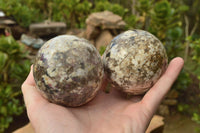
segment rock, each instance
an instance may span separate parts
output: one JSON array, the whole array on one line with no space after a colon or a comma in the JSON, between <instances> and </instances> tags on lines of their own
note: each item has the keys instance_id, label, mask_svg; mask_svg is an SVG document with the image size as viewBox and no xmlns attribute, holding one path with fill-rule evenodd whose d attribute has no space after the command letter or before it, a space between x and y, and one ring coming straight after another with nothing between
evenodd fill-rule
<instances>
[{"instance_id":1,"label":"rock","mask_svg":"<svg viewBox=\"0 0 200 133\"><path fill-rule=\"evenodd\" d=\"M166 97L170 99L174 99L178 98L179 94L176 90L171 90L167 95Z\"/></svg>"},{"instance_id":2,"label":"rock","mask_svg":"<svg viewBox=\"0 0 200 133\"><path fill-rule=\"evenodd\" d=\"M16 22L7 16L6 16L4 12L0 10L0 35L4 35L5 33L6 36L11 35L11 32L10 27L14 26L15 24L16 26ZM9 33L7 32L9 29Z\"/></svg>"},{"instance_id":3,"label":"rock","mask_svg":"<svg viewBox=\"0 0 200 133\"><path fill-rule=\"evenodd\" d=\"M171 106L177 105L177 103L178 103L176 99L165 99L163 102L163 104Z\"/></svg>"},{"instance_id":4,"label":"rock","mask_svg":"<svg viewBox=\"0 0 200 133\"><path fill-rule=\"evenodd\" d=\"M4 12L0 10L0 17L5 17L5 13Z\"/></svg>"},{"instance_id":5,"label":"rock","mask_svg":"<svg viewBox=\"0 0 200 133\"><path fill-rule=\"evenodd\" d=\"M167 105L163 105L161 104L158 109L158 113L163 116L165 116L169 115L169 109Z\"/></svg>"},{"instance_id":6,"label":"rock","mask_svg":"<svg viewBox=\"0 0 200 133\"><path fill-rule=\"evenodd\" d=\"M33 37L23 34L22 33L21 39L20 39L22 43L27 44L25 45L30 46L34 48L38 49L46 42L42 40L43 39L37 38L37 39Z\"/></svg>"},{"instance_id":7,"label":"rock","mask_svg":"<svg viewBox=\"0 0 200 133\"><path fill-rule=\"evenodd\" d=\"M145 133L162 133L164 129L164 120L163 122L164 118L164 117L158 115L154 115L150 123L148 128L147 129Z\"/></svg>"},{"instance_id":8,"label":"rock","mask_svg":"<svg viewBox=\"0 0 200 133\"><path fill-rule=\"evenodd\" d=\"M110 30L109 30L113 36L116 36L124 32L123 30L117 29L112 29Z\"/></svg>"},{"instance_id":9,"label":"rock","mask_svg":"<svg viewBox=\"0 0 200 133\"><path fill-rule=\"evenodd\" d=\"M74 35L81 38L86 38L85 35L85 29L70 29L66 31L66 34L69 35Z\"/></svg>"},{"instance_id":10,"label":"rock","mask_svg":"<svg viewBox=\"0 0 200 133\"><path fill-rule=\"evenodd\" d=\"M66 24L62 22L43 22L45 23L41 23L31 24L29 27L31 33L36 35L39 36L48 36L53 34L54 35L60 35L66 33Z\"/></svg>"},{"instance_id":11,"label":"rock","mask_svg":"<svg viewBox=\"0 0 200 133\"><path fill-rule=\"evenodd\" d=\"M122 29L124 28L126 24L122 19L123 18L117 15L112 13L113 12L107 11L103 11L105 12L99 12L93 13L88 17L86 21L87 25L91 25L95 27L101 27L103 29Z\"/></svg>"},{"instance_id":12,"label":"rock","mask_svg":"<svg viewBox=\"0 0 200 133\"><path fill-rule=\"evenodd\" d=\"M103 55L103 59L105 73L108 80L119 90L129 95L138 95L143 94L149 90L157 81L160 77L165 71L167 67L168 58L164 47L162 43L155 36L150 33L146 31L140 30L129 30L115 37L107 47Z\"/></svg>"},{"instance_id":13,"label":"rock","mask_svg":"<svg viewBox=\"0 0 200 133\"><path fill-rule=\"evenodd\" d=\"M93 40L94 41L94 45L97 46L97 50L98 49L102 46L106 46L111 40L109 39L113 38L113 35L116 35L120 33L124 30L126 24L119 15L113 14L112 12L108 11L103 11L105 12L100 12L92 13L86 20L87 27L86 28L85 35L86 39L91 40L89 41ZM109 36L107 36L103 34L107 34ZM103 32L105 33L102 33ZM111 33L108 33L109 32Z\"/></svg>"},{"instance_id":14,"label":"rock","mask_svg":"<svg viewBox=\"0 0 200 133\"><path fill-rule=\"evenodd\" d=\"M1 14L0 19L0 35L4 34L3 35L5 34L8 35L7 33L4 33L9 30L9 36L11 34L10 27L14 26L15 24L16 26L16 22L13 20L5 16L6 15L2 12L0 12L0 16Z\"/></svg>"},{"instance_id":15,"label":"rock","mask_svg":"<svg viewBox=\"0 0 200 133\"><path fill-rule=\"evenodd\" d=\"M0 20L0 25L12 25L16 24L16 22L10 19L2 19L4 20Z\"/></svg>"},{"instance_id":16,"label":"rock","mask_svg":"<svg viewBox=\"0 0 200 133\"><path fill-rule=\"evenodd\" d=\"M99 36L96 41L96 48L99 50L101 46L105 46L106 47L109 43L110 45L110 43L113 38L112 34L107 30L106 30L102 31L102 32Z\"/></svg>"},{"instance_id":17,"label":"rock","mask_svg":"<svg viewBox=\"0 0 200 133\"><path fill-rule=\"evenodd\" d=\"M85 31L78 33L76 36L80 38L86 38L85 35Z\"/></svg>"},{"instance_id":18,"label":"rock","mask_svg":"<svg viewBox=\"0 0 200 133\"><path fill-rule=\"evenodd\" d=\"M16 22L7 16L6 16L4 12L0 10L0 25L4 25L8 26L16 24Z\"/></svg>"},{"instance_id":19,"label":"rock","mask_svg":"<svg viewBox=\"0 0 200 133\"><path fill-rule=\"evenodd\" d=\"M33 68L33 75L37 86L42 95L51 102L54 103L66 106L75 107L80 106L87 103L93 99L97 94L98 90L100 89L103 78L103 66L100 55L96 48L86 40L75 36L69 35L62 35L51 39L44 44L39 50L34 63Z\"/></svg>"},{"instance_id":20,"label":"rock","mask_svg":"<svg viewBox=\"0 0 200 133\"><path fill-rule=\"evenodd\" d=\"M101 29L92 25L87 25L86 30L86 38L89 40L94 39L99 35L101 31L99 30Z\"/></svg>"}]
</instances>

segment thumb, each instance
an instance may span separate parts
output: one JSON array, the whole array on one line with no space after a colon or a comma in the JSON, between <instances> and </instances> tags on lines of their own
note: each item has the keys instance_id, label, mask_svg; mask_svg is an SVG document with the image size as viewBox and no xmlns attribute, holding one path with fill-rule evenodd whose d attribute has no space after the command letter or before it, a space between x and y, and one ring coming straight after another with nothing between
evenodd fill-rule
<instances>
[{"instance_id":1,"label":"thumb","mask_svg":"<svg viewBox=\"0 0 200 133\"><path fill-rule=\"evenodd\" d=\"M41 104L48 103L48 101L42 97L42 96L37 89L34 79L33 74L33 68L31 65L31 70L27 78L24 82L21 87L25 103L28 113L29 112L35 109L37 105L38 107Z\"/></svg>"}]
</instances>

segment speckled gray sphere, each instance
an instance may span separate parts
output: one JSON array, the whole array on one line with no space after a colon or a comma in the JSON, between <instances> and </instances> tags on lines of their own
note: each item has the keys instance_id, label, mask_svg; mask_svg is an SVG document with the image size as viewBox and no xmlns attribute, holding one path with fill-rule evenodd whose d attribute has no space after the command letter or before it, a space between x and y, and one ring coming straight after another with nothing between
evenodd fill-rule
<instances>
[{"instance_id":1,"label":"speckled gray sphere","mask_svg":"<svg viewBox=\"0 0 200 133\"><path fill-rule=\"evenodd\" d=\"M131 95L135 95L144 94L147 90L151 88L160 77L167 67L168 58L164 47L160 41L156 37L150 33L142 30L129 30L115 37L108 46L103 56L103 62L106 76L113 84L117 88L126 93Z\"/></svg>"},{"instance_id":2,"label":"speckled gray sphere","mask_svg":"<svg viewBox=\"0 0 200 133\"><path fill-rule=\"evenodd\" d=\"M100 87L102 81L103 75L103 64L100 56L98 52L94 46L84 39L69 35L61 35L50 40L45 43L39 50L34 63L33 69L33 73L35 81L36 81L37 87L45 98L46 98L51 102L62 105L74 107L82 105L88 102L95 97Z\"/></svg>"}]
</instances>

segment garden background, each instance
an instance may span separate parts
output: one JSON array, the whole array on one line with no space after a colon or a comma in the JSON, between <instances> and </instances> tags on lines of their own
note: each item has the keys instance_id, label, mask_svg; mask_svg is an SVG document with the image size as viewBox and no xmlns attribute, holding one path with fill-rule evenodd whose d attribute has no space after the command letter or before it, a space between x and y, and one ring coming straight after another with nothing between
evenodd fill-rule
<instances>
[{"instance_id":1,"label":"garden background","mask_svg":"<svg viewBox=\"0 0 200 133\"><path fill-rule=\"evenodd\" d=\"M168 55L169 61L174 57L179 56L183 58L185 62L183 70L175 83L172 87L173 93L177 94L177 104L169 107L170 113L164 118L179 114L185 118L186 117L193 121L198 125L190 132L200 132L200 50L200 0L8 0L0 0L0 8L6 15L17 23L20 28L27 31L30 24L47 21L55 21L64 22L67 26L67 30L78 29L86 29L86 19L91 13L108 10L122 17L122 18L127 24L124 30L133 29L142 29L150 32L160 39L166 49ZM17 40L20 38L13 37L10 35L5 34L0 36L0 132L6 132L18 117L26 113L21 92L21 85L27 76L32 62L30 58L30 51ZM106 48L101 47L100 52L102 53Z\"/></svg>"}]
</instances>

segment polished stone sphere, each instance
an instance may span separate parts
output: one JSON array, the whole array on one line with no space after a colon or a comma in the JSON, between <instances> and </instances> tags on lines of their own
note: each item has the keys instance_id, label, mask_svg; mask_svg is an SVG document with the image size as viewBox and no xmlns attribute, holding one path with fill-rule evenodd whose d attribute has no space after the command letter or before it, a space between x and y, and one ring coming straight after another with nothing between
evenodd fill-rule
<instances>
[{"instance_id":1,"label":"polished stone sphere","mask_svg":"<svg viewBox=\"0 0 200 133\"><path fill-rule=\"evenodd\" d=\"M43 96L51 102L54 103L66 106L74 107L79 106L85 104L95 97L101 85L102 80L103 76L103 66L100 55L94 46L84 39L79 38L75 36L69 35L62 35L54 38L46 42L40 49L36 57L33 67L33 71L35 82L36 80L37 87Z\"/></svg>"},{"instance_id":2,"label":"polished stone sphere","mask_svg":"<svg viewBox=\"0 0 200 133\"><path fill-rule=\"evenodd\" d=\"M115 37L107 47L105 52L103 55L103 61L105 72L107 79L111 81L114 86L123 92L133 95L143 94L152 87L165 71L167 67L168 59L165 49L163 45L155 36L150 33L146 31L140 30L129 30Z\"/></svg>"}]
</instances>

